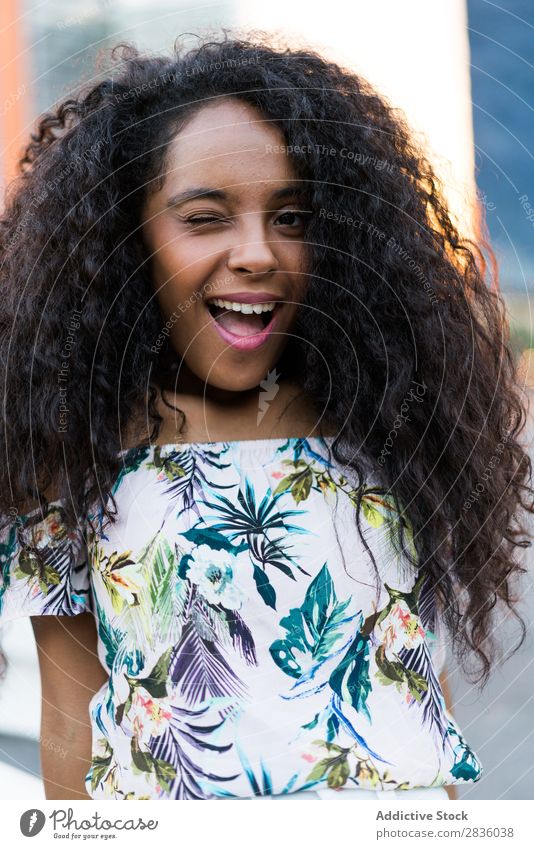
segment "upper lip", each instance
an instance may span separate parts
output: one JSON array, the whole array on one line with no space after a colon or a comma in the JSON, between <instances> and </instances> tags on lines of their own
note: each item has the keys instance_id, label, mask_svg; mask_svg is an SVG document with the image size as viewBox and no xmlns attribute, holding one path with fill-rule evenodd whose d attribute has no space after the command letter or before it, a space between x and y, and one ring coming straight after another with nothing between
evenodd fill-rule
<instances>
[{"instance_id":1,"label":"upper lip","mask_svg":"<svg viewBox=\"0 0 534 849\"><path fill-rule=\"evenodd\" d=\"M227 301L250 304L265 303L284 300L281 296L272 293L264 292L256 292L252 293L242 292L232 293L221 293L210 297L206 300L212 300L216 298Z\"/></svg>"}]
</instances>

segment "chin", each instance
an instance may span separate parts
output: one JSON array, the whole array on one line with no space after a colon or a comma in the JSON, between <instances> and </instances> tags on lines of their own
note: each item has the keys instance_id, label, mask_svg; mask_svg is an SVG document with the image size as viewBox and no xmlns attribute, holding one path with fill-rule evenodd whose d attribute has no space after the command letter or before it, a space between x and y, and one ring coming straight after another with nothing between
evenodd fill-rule
<instances>
[{"instance_id":1,"label":"chin","mask_svg":"<svg viewBox=\"0 0 534 849\"><path fill-rule=\"evenodd\" d=\"M213 380L210 375L209 386L213 388L229 392L245 392L253 389L257 387L264 376L263 375L257 379L245 380L231 380L222 378L218 380Z\"/></svg>"},{"instance_id":2,"label":"chin","mask_svg":"<svg viewBox=\"0 0 534 849\"><path fill-rule=\"evenodd\" d=\"M231 373L229 369L219 375L212 372L206 377L206 381L211 387L230 392L245 392L256 388L266 376L269 370L267 367L247 374L239 373L239 368L233 368Z\"/></svg>"}]
</instances>

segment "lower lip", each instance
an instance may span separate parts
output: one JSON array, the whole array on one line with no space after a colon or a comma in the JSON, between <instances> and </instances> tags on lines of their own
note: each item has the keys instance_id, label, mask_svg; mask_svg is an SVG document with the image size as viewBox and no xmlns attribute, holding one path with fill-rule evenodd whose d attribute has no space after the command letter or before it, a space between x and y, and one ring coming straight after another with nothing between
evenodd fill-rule
<instances>
[{"instance_id":1,"label":"lower lip","mask_svg":"<svg viewBox=\"0 0 534 849\"><path fill-rule=\"evenodd\" d=\"M246 336L239 336L224 329L220 325L207 309L211 320L216 330L224 341L234 348L241 351L247 351L257 349L267 341L271 333L275 328L277 324L279 307L274 310L270 323L259 333Z\"/></svg>"}]
</instances>

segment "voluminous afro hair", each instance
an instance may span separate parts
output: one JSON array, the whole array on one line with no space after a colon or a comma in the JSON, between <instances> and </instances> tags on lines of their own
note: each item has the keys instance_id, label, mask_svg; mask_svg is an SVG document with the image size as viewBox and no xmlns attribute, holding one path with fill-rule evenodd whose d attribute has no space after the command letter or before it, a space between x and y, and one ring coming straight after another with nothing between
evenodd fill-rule
<instances>
[{"instance_id":1,"label":"voluminous afro hair","mask_svg":"<svg viewBox=\"0 0 534 849\"><path fill-rule=\"evenodd\" d=\"M8 522L36 502L43 506L51 489L66 502L67 520L74 525L98 499L113 522L111 489L121 466L119 456L127 423L143 410L151 426L150 440L157 440L161 419L155 403L177 368L169 345L154 346L164 324L154 297L150 259L140 238L140 211L149 193L164 183L168 144L197 110L229 95L251 104L282 132L296 175L305 187L311 214L306 232L310 282L284 357L305 391L338 427L332 450L337 461L353 468L361 481L371 467L402 517L398 541L410 558L404 532L410 527L417 552L412 565L426 574L461 659L474 651L480 662L480 678L486 680L494 655L494 629L503 608L515 613L514 581L524 569L515 554L524 545L521 510L533 511L530 460L518 437L526 419L491 247L460 237L444 204L440 184L429 162L415 143L403 117L358 76L308 50L294 50L225 36L188 50L177 44L171 56L146 56L129 44L120 44L110 53L114 69L41 117L20 161L20 176L11 184L0 224L0 361L3 404L0 475L0 508ZM360 497L355 518L360 529Z\"/></svg>"}]
</instances>

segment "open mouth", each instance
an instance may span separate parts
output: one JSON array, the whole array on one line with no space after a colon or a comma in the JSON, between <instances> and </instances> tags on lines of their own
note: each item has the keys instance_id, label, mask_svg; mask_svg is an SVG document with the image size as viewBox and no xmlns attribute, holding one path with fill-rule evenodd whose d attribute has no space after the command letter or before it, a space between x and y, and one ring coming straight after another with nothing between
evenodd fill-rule
<instances>
[{"instance_id":1,"label":"open mouth","mask_svg":"<svg viewBox=\"0 0 534 849\"><path fill-rule=\"evenodd\" d=\"M263 332L272 321L280 306L278 302L269 302L258 304L233 303L225 302L216 298L206 303L211 315L223 330L236 336L251 336Z\"/></svg>"}]
</instances>

